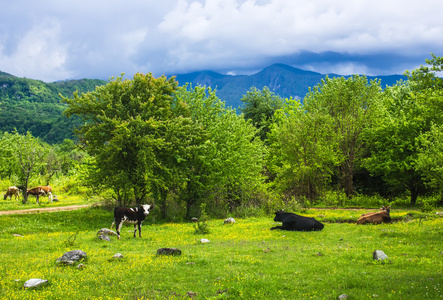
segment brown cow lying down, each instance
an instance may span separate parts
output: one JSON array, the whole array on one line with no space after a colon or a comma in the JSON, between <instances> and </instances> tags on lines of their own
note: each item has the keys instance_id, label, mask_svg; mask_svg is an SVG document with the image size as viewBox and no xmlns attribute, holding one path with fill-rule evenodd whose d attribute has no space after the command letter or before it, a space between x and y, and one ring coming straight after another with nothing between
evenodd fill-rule
<instances>
[{"instance_id":1,"label":"brown cow lying down","mask_svg":"<svg viewBox=\"0 0 443 300\"><path fill-rule=\"evenodd\" d=\"M17 198L19 195L19 188L15 186L10 186L12 187L9 187L4 195L4 200L6 200L9 195L10 200L12 199L12 195L16 196L15 197L15 200L17 200Z\"/></svg>"},{"instance_id":2,"label":"brown cow lying down","mask_svg":"<svg viewBox=\"0 0 443 300\"><path fill-rule=\"evenodd\" d=\"M383 206L380 210L382 211L377 212L362 214L360 218L357 220L357 224L367 224L369 223L374 224L389 223L391 222L390 211L390 207L392 206L386 206L388 207Z\"/></svg>"}]
</instances>

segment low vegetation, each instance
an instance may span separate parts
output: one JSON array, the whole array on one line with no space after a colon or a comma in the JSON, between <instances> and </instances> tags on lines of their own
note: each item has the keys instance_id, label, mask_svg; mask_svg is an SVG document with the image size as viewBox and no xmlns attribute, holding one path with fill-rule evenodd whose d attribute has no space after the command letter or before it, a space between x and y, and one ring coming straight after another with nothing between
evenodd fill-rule
<instances>
[{"instance_id":1,"label":"low vegetation","mask_svg":"<svg viewBox=\"0 0 443 300\"><path fill-rule=\"evenodd\" d=\"M443 297L443 245L441 241L443 234L443 218L435 213L393 209L391 213L394 222L390 224L357 226L355 222L360 215L369 210L355 209L304 209L297 213L314 217L325 224L325 229L317 232L292 232L268 229L276 224L271 215L236 219L235 224L223 224L223 219L210 219L205 222L211 230L206 234L197 234L193 223L164 223L151 214L144 224L142 238L133 238L133 226L123 227L121 241L112 236L110 242L99 240L96 235L99 229L110 226L112 222L112 211L98 206L76 211L0 216L0 247L1 259L0 298L5 299L265 299L335 299L343 293L351 299L438 299ZM83 268L57 265L55 260L69 250L82 249L88 255ZM49 285L36 289L23 289L24 282L32 278L48 279ZM156 250L163 247L179 248L183 253L179 256L156 256ZM388 261L378 262L371 259L374 250L383 250L388 257ZM124 257L118 261L111 258L115 253L121 253ZM200 238L210 239L210 243L201 245Z\"/></svg>"}]
</instances>

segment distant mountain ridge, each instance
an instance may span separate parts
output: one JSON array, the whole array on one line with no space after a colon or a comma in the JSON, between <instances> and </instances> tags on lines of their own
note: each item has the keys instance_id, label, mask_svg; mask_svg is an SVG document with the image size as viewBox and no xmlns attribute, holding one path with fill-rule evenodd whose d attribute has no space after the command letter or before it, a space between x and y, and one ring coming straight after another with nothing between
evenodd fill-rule
<instances>
[{"instance_id":1,"label":"distant mountain ridge","mask_svg":"<svg viewBox=\"0 0 443 300\"><path fill-rule=\"evenodd\" d=\"M227 106L231 106L236 109L242 105L241 99L253 86L261 91L265 85L273 92L283 98L304 98L310 87L313 87L320 83L326 76L333 77L351 77L335 74L321 74L316 72L299 69L283 64L274 64L253 75L225 75L211 71L203 71L174 75L181 86L189 82L194 86L198 85L210 87L217 90L216 95L223 101L225 101ZM368 80L377 78L381 80L381 86L392 85L399 80L407 78L402 75L389 75L387 76L367 76Z\"/></svg>"},{"instance_id":2,"label":"distant mountain ridge","mask_svg":"<svg viewBox=\"0 0 443 300\"><path fill-rule=\"evenodd\" d=\"M66 138L73 138L72 128L81 123L79 117L65 118L62 114L66 107L61 101L60 94L66 97L72 97L73 92L77 91L80 93L92 91L97 87L108 83L108 81L93 79L70 80L48 83L38 80L22 78L0 71L0 132L10 132L16 129L21 133L31 132L34 136L39 137L49 143L60 143ZM176 75L179 85L190 83L194 86L200 85L216 89L216 95L229 106L236 109L242 106L241 98L254 86L261 91L265 85L276 94L283 98L304 98L310 87L317 86L326 75L310 71L306 71L282 64L274 64L255 74L249 75L226 75L211 71L202 71ZM399 79L406 79L401 75L394 75L390 76L368 76L368 80L378 78L382 80L382 87L395 84ZM329 77L341 77L341 75L328 74Z\"/></svg>"}]
</instances>

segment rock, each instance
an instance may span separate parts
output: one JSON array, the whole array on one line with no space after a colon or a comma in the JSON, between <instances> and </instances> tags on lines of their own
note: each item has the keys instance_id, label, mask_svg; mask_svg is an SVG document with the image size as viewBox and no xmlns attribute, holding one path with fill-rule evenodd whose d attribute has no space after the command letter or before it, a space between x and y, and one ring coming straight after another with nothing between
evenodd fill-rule
<instances>
[{"instance_id":1,"label":"rock","mask_svg":"<svg viewBox=\"0 0 443 300\"><path fill-rule=\"evenodd\" d=\"M73 251L66 252L62 257L58 258L56 262L58 263L62 263L72 265L74 264L74 262L78 261L87 257L87 255L84 251L78 250L71 250Z\"/></svg>"},{"instance_id":2,"label":"rock","mask_svg":"<svg viewBox=\"0 0 443 300\"><path fill-rule=\"evenodd\" d=\"M228 218L224 220L224 224L230 224L235 223L235 219L231 217Z\"/></svg>"},{"instance_id":3,"label":"rock","mask_svg":"<svg viewBox=\"0 0 443 300\"><path fill-rule=\"evenodd\" d=\"M202 238L200 241L201 243L206 244L204 243L209 243L211 242L207 239Z\"/></svg>"},{"instance_id":4,"label":"rock","mask_svg":"<svg viewBox=\"0 0 443 300\"><path fill-rule=\"evenodd\" d=\"M81 263L77 266L77 269L81 269L85 268L85 265Z\"/></svg>"},{"instance_id":5,"label":"rock","mask_svg":"<svg viewBox=\"0 0 443 300\"><path fill-rule=\"evenodd\" d=\"M98 238L102 240L109 241L110 241L110 237L106 235L99 235L99 237Z\"/></svg>"},{"instance_id":6,"label":"rock","mask_svg":"<svg viewBox=\"0 0 443 300\"><path fill-rule=\"evenodd\" d=\"M34 279L30 279L24 283L24 288L33 288L38 287L44 285L48 283L48 280L33 278Z\"/></svg>"},{"instance_id":7,"label":"rock","mask_svg":"<svg viewBox=\"0 0 443 300\"><path fill-rule=\"evenodd\" d=\"M196 292L188 291L187 293L187 297L188 296L192 298L196 296L198 294Z\"/></svg>"},{"instance_id":8,"label":"rock","mask_svg":"<svg viewBox=\"0 0 443 300\"><path fill-rule=\"evenodd\" d=\"M13 236L18 237L23 237L23 235L14 233Z\"/></svg>"},{"instance_id":9,"label":"rock","mask_svg":"<svg viewBox=\"0 0 443 300\"><path fill-rule=\"evenodd\" d=\"M99 239L107 241L110 241L111 240L109 236L103 235L99 235L98 238Z\"/></svg>"},{"instance_id":10,"label":"rock","mask_svg":"<svg viewBox=\"0 0 443 300\"><path fill-rule=\"evenodd\" d=\"M317 252L316 255L318 256L322 256L324 255L320 252Z\"/></svg>"},{"instance_id":11,"label":"rock","mask_svg":"<svg viewBox=\"0 0 443 300\"><path fill-rule=\"evenodd\" d=\"M348 299L348 295L344 294L341 295L337 298L340 300L344 299Z\"/></svg>"},{"instance_id":12,"label":"rock","mask_svg":"<svg viewBox=\"0 0 443 300\"><path fill-rule=\"evenodd\" d=\"M180 250L176 248L161 248L157 250L157 255L181 255L181 250Z\"/></svg>"},{"instance_id":13,"label":"rock","mask_svg":"<svg viewBox=\"0 0 443 300\"><path fill-rule=\"evenodd\" d=\"M373 253L373 259L379 261L381 260L382 261L388 258L386 254L383 251L379 250L375 250Z\"/></svg>"},{"instance_id":14,"label":"rock","mask_svg":"<svg viewBox=\"0 0 443 300\"><path fill-rule=\"evenodd\" d=\"M264 249L263 248L263 252L268 253L270 250L269 246L268 248Z\"/></svg>"},{"instance_id":15,"label":"rock","mask_svg":"<svg viewBox=\"0 0 443 300\"><path fill-rule=\"evenodd\" d=\"M117 233L111 230L106 228L104 228L100 229L97 233L97 235L103 235L112 236L110 235L118 236Z\"/></svg>"},{"instance_id":16,"label":"rock","mask_svg":"<svg viewBox=\"0 0 443 300\"><path fill-rule=\"evenodd\" d=\"M194 217L190 220L195 223L199 221L198 218Z\"/></svg>"},{"instance_id":17,"label":"rock","mask_svg":"<svg viewBox=\"0 0 443 300\"><path fill-rule=\"evenodd\" d=\"M443 216L443 212L436 212L437 215L439 215Z\"/></svg>"},{"instance_id":18,"label":"rock","mask_svg":"<svg viewBox=\"0 0 443 300\"><path fill-rule=\"evenodd\" d=\"M123 257L124 256L120 253L116 253L113 257L113 259L122 259Z\"/></svg>"}]
</instances>

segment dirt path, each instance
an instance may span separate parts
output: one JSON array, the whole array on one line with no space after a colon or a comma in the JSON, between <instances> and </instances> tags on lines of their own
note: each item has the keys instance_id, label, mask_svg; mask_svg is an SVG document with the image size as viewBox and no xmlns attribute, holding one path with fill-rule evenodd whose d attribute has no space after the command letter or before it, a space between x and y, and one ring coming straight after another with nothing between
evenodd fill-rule
<instances>
[{"instance_id":1,"label":"dirt path","mask_svg":"<svg viewBox=\"0 0 443 300\"><path fill-rule=\"evenodd\" d=\"M21 214L28 214L44 212L66 211L69 211L91 206L88 204L84 205L75 205L59 207L55 207L37 208L20 210L0 211L0 215Z\"/></svg>"}]
</instances>

